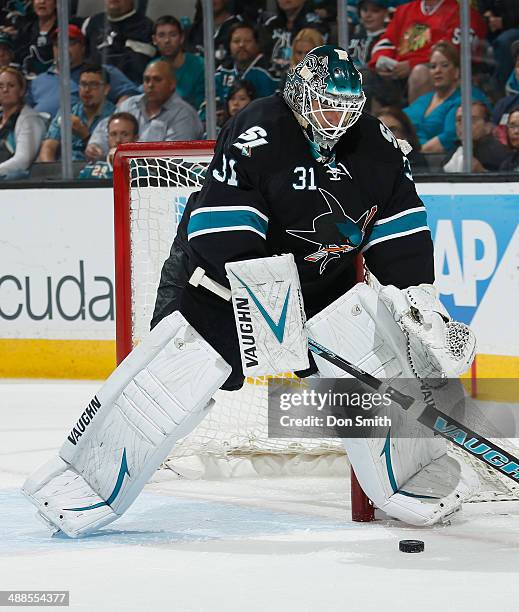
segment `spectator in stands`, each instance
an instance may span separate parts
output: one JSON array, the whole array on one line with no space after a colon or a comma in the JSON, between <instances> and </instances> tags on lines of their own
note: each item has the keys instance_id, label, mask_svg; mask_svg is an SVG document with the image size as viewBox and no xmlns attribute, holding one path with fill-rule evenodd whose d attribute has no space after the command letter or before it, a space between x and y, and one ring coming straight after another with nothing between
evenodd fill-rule
<instances>
[{"instance_id":1,"label":"spectator in stands","mask_svg":"<svg viewBox=\"0 0 519 612\"><path fill-rule=\"evenodd\" d=\"M447 40L455 44L459 43L459 32L460 24L458 0L414 0L397 8L384 35L373 48L372 55L369 66L389 84L393 81L404 91L407 86L408 102L411 103L422 94L431 91L431 75L427 64L433 45L442 40ZM483 18L475 9L471 9L471 27L477 38L482 39L486 36L486 26Z\"/></svg>"},{"instance_id":2,"label":"spectator in stands","mask_svg":"<svg viewBox=\"0 0 519 612\"><path fill-rule=\"evenodd\" d=\"M223 107L234 81L246 79L254 87L257 97L262 97L272 95L278 89L279 81L271 76L267 70L268 63L260 50L257 30L251 25L243 23L235 23L230 30L230 60L222 64L217 70L215 76L215 90L217 102Z\"/></svg>"},{"instance_id":3,"label":"spectator in stands","mask_svg":"<svg viewBox=\"0 0 519 612\"><path fill-rule=\"evenodd\" d=\"M33 13L28 16L21 27L15 41L16 55L16 62L21 65L24 73L28 76L33 76L41 73L48 69L53 62L52 40L57 28L56 0L33 0Z\"/></svg>"},{"instance_id":4,"label":"spectator in stands","mask_svg":"<svg viewBox=\"0 0 519 612\"><path fill-rule=\"evenodd\" d=\"M306 28L300 30L293 40L290 62L290 67L294 66L301 61L306 54L313 49L324 44L324 37L319 31L314 28ZM286 77L286 73L282 75L278 87L281 92L284 88Z\"/></svg>"},{"instance_id":5,"label":"spectator in stands","mask_svg":"<svg viewBox=\"0 0 519 612\"><path fill-rule=\"evenodd\" d=\"M363 111L375 115L379 112L381 108L388 107L395 107L402 108L403 102L402 92L400 88L396 86L391 86L392 82L378 77L378 75L373 75L372 71L362 71L363 77L363 89L366 96L366 103Z\"/></svg>"},{"instance_id":6,"label":"spectator in stands","mask_svg":"<svg viewBox=\"0 0 519 612\"><path fill-rule=\"evenodd\" d=\"M492 133L491 114L486 104L480 101L475 101L472 105L472 135L473 149L472 172L476 173L498 171L501 164L508 155L509 151ZM457 137L456 146L451 152L443 166L444 172L463 172L463 148L461 144L463 136L463 129L462 124L463 112L461 104L456 110L456 131Z\"/></svg>"},{"instance_id":7,"label":"spectator in stands","mask_svg":"<svg viewBox=\"0 0 519 612\"><path fill-rule=\"evenodd\" d=\"M519 107L516 108L511 110L509 114L507 126L507 139L509 148L511 151L507 157L502 163L500 167L500 171L511 172L519 172Z\"/></svg>"},{"instance_id":8,"label":"spectator in stands","mask_svg":"<svg viewBox=\"0 0 519 612\"><path fill-rule=\"evenodd\" d=\"M519 2L516 0L479 0L480 8L487 20L490 40L494 51L495 69L494 73L495 85L498 92L502 95L505 84L513 68L513 61L511 49L511 44L519 38Z\"/></svg>"},{"instance_id":9,"label":"spectator in stands","mask_svg":"<svg viewBox=\"0 0 519 612\"><path fill-rule=\"evenodd\" d=\"M237 16L231 12L231 4L230 0L213 0L214 26L214 37L215 61L216 69L229 55L229 49L228 45L230 28L236 23L242 21L241 17ZM203 56L204 50L203 21L203 12L200 0L197 0L194 21L187 37L186 49L192 52Z\"/></svg>"},{"instance_id":10,"label":"spectator in stands","mask_svg":"<svg viewBox=\"0 0 519 612\"><path fill-rule=\"evenodd\" d=\"M317 47L325 44L323 35L317 30L313 28L304 28L296 35L293 41L292 46L290 65L292 67L299 63L309 51Z\"/></svg>"},{"instance_id":11,"label":"spectator in stands","mask_svg":"<svg viewBox=\"0 0 519 612\"><path fill-rule=\"evenodd\" d=\"M225 114L225 121L234 116L256 98L256 93L254 87L246 80L236 80L230 90L226 101Z\"/></svg>"},{"instance_id":12,"label":"spectator in stands","mask_svg":"<svg viewBox=\"0 0 519 612\"><path fill-rule=\"evenodd\" d=\"M514 70L508 81L511 90L513 88L512 83L517 82L517 91L511 93L497 102L494 109L492 117L493 122L496 126L495 131L496 135L503 144L507 144L508 139L507 127L510 111L519 106L519 40L512 45L512 50L514 61Z\"/></svg>"},{"instance_id":13,"label":"spectator in stands","mask_svg":"<svg viewBox=\"0 0 519 612\"><path fill-rule=\"evenodd\" d=\"M411 145L413 149L407 156L413 170L424 170L428 167L425 157L420 150L421 146L417 136L416 131L408 116L398 107L383 107L374 115L389 128L397 139L405 140Z\"/></svg>"},{"instance_id":14,"label":"spectator in stands","mask_svg":"<svg viewBox=\"0 0 519 612\"><path fill-rule=\"evenodd\" d=\"M416 130L421 145L421 151L425 153L441 153L453 148L456 138L456 124L455 120L456 112L461 100L461 94L459 84L460 79L459 56L459 50L451 42L441 41L433 47L429 63L434 90L421 96L404 110L411 120ZM478 88L472 87L472 95L474 100L481 100L488 104L487 98Z\"/></svg>"},{"instance_id":15,"label":"spectator in stands","mask_svg":"<svg viewBox=\"0 0 519 612\"><path fill-rule=\"evenodd\" d=\"M0 176L4 178L20 178L27 175L31 164L37 156L45 131L45 123L40 115L24 103L26 84L25 78L19 70L9 66L0 68L0 106L2 110L0 116Z\"/></svg>"},{"instance_id":16,"label":"spectator in stands","mask_svg":"<svg viewBox=\"0 0 519 612\"><path fill-rule=\"evenodd\" d=\"M126 112L119 112L114 114L108 119L107 129L108 143L109 151L106 160L100 160L88 163L79 173L79 179L110 179L113 175L113 160L116 149L119 144L132 142L136 142L138 138L138 131L139 127L137 119L131 114Z\"/></svg>"},{"instance_id":17,"label":"spectator in stands","mask_svg":"<svg viewBox=\"0 0 519 612\"><path fill-rule=\"evenodd\" d=\"M313 10L311 0L278 0L278 10L277 14L266 20L262 29L262 45L271 67L271 71L279 78L289 69L290 61L292 40L300 30L310 27L316 28L326 37L328 33L328 27Z\"/></svg>"},{"instance_id":18,"label":"spectator in stands","mask_svg":"<svg viewBox=\"0 0 519 612\"><path fill-rule=\"evenodd\" d=\"M79 81L79 101L71 107L72 141L72 161L80 161L85 159L85 151L86 145L95 128L101 120L111 115L114 111L114 105L107 98L110 87L108 74L101 65L87 64L81 70ZM52 120L42 145L39 158L39 162L52 162L58 160L61 143L61 115L59 114Z\"/></svg>"},{"instance_id":19,"label":"spectator in stands","mask_svg":"<svg viewBox=\"0 0 519 612\"><path fill-rule=\"evenodd\" d=\"M389 15L388 6L388 0L359 0L358 7L360 22L355 28L350 40L349 53L358 69L366 69L371 57L372 51L374 47L386 30L386 24Z\"/></svg>"},{"instance_id":20,"label":"spectator in stands","mask_svg":"<svg viewBox=\"0 0 519 612\"><path fill-rule=\"evenodd\" d=\"M513 58L513 69L506 83L505 90L507 96L515 94L519 94L519 39L511 45L511 51Z\"/></svg>"},{"instance_id":21,"label":"spectator in stands","mask_svg":"<svg viewBox=\"0 0 519 612\"><path fill-rule=\"evenodd\" d=\"M0 31L14 38L19 32L32 8L32 0L5 0L0 7Z\"/></svg>"},{"instance_id":22,"label":"spectator in stands","mask_svg":"<svg viewBox=\"0 0 519 612\"><path fill-rule=\"evenodd\" d=\"M241 17L245 21L252 23L256 23L260 19L266 8L267 0L234 0L233 4L235 13Z\"/></svg>"},{"instance_id":23,"label":"spectator in stands","mask_svg":"<svg viewBox=\"0 0 519 612\"><path fill-rule=\"evenodd\" d=\"M158 50L158 56L168 62L175 71L177 85L176 90L178 95L198 110L205 97L204 66L204 60L199 56L184 51L184 32L181 24L174 16L166 15L157 19L154 25L153 34L153 42Z\"/></svg>"},{"instance_id":24,"label":"spectator in stands","mask_svg":"<svg viewBox=\"0 0 519 612\"><path fill-rule=\"evenodd\" d=\"M336 22L337 14L337 4L336 0L313 0L313 6L315 14L324 22L328 22L332 23ZM351 1L349 5L353 4Z\"/></svg>"},{"instance_id":25,"label":"spectator in stands","mask_svg":"<svg viewBox=\"0 0 519 612\"><path fill-rule=\"evenodd\" d=\"M203 129L197 114L191 106L181 98L175 91L176 85L174 73L169 63L161 59L150 62L144 73L144 93L125 100L119 107L119 112L129 112L138 120L139 128L139 141L155 141L194 140L202 138ZM87 159L92 160L102 159L108 153L107 118L99 123L89 141L86 151Z\"/></svg>"},{"instance_id":26,"label":"spectator in stands","mask_svg":"<svg viewBox=\"0 0 519 612\"><path fill-rule=\"evenodd\" d=\"M31 81L28 94L28 103L39 112L48 113L52 119L59 110L60 99L57 31L53 37L53 49L55 64L44 73L39 75ZM73 105L79 101L79 90L78 83L82 69L85 64L85 38L79 27L75 25L68 25L69 39L69 50L71 73L71 101ZM103 67L110 77L110 88L108 99L113 103L119 103L128 97L138 93L138 87L131 81L117 68L104 63Z\"/></svg>"},{"instance_id":27,"label":"spectator in stands","mask_svg":"<svg viewBox=\"0 0 519 612\"><path fill-rule=\"evenodd\" d=\"M15 56L14 49L14 44L12 38L8 34L0 33L0 68L8 66L17 67L14 61Z\"/></svg>"},{"instance_id":28,"label":"spectator in stands","mask_svg":"<svg viewBox=\"0 0 519 612\"><path fill-rule=\"evenodd\" d=\"M150 59L155 56L156 51L152 43L153 22L147 17L136 11L135 0L105 0L106 12L97 14L86 19L82 27L88 43L89 57L97 63L106 63L117 67L131 80L136 83L141 83L144 70Z\"/></svg>"}]
</instances>

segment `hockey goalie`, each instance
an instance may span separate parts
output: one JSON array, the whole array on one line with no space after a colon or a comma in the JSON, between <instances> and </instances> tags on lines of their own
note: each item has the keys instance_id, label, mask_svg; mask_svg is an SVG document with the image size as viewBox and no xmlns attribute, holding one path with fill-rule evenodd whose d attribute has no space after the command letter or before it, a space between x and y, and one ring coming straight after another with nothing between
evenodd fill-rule
<instances>
[{"instance_id":1,"label":"hockey goalie","mask_svg":"<svg viewBox=\"0 0 519 612\"><path fill-rule=\"evenodd\" d=\"M435 294L433 249L424 206L416 192L408 160L409 149L378 120L362 112L365 100L360 75L344 49L324 45L313 50L288 73L283 93L254 101L223 126L202 190L190 198L160 280L151 333L114 371L71 429L57 456L29 478L22 489L51 528L76 538L96 530L123 515L178 440L190 432L210 410L216 389L237 390L246 376L292 371L301 376L343 377L345 373L308 353L308 336L379 378L458 376L470 366L476 344L469 329L452 321ZM385 439L343 440L360 484L376 506L391 516L415 525L429 525L449 517L477 487L477 475L461 461L448 455L444 441L429 438L396 436L389 430ZM381 286L356 285L355 261L360 252ZM403 416L395 426L401 432L418 426Z\"/></svg>"}]
</instances>

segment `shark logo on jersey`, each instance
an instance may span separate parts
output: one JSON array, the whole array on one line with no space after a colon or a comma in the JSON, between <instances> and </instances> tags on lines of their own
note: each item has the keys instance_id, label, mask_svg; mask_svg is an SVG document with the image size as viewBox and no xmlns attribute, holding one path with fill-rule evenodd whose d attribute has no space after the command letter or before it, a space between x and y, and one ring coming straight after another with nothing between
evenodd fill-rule
<instances>
[{"instance_id":1,"label":"shark logo on jersey","mask_svg":"<svg viewBox=\"0 0 519 612\"><path fill-rule=\"evenodd\" d=\"M305 261L312 262L320 262L320 274L322 274L329 262L340 257L342 253L346 253L358 248L364 239L365 231L369 223L377 212L377 206L372 206L369 211L364 212L356 221L348 216L335 196L323 189L318 189L323 197L328 208L328 211L314 218L312 228L307 230L286 230L286 232L296 237L312 243L318 245L318 249L312 253L304 257Z\"/></svg>"}]
</instances>

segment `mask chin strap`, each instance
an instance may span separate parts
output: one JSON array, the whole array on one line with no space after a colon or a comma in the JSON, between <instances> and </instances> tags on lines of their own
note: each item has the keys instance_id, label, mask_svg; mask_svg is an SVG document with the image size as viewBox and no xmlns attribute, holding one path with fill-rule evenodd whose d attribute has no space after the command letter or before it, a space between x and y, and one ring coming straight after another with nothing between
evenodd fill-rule
<instances>
[{"instance_id":1,"label":"mask chin strap","mask_svg":"<svg viewBox=\"0 0 519 612\"><path fill-rule=\"evenodd\" d=\"M335 153L333 150L339 139L330 140L324 138L318 133L313 125L304 117L297 112L293 110L294 115L300 125L305 136L308 141L313 158L319 163L326 164L335 158Z\"/></svg>"},{"instance_id":2,"label":"mask chin strap","mask_svg":"<svg viewBox=\"0 0 519 612\"><path fill-rule=\"evenodd\" d=\"M305 131L305 135L309 142L311 148L312 154L318 163L328 164L335 156L334 148L338 141L338 139L331 140L323 138L310 123Z\"/></svg>"}]
</instances>

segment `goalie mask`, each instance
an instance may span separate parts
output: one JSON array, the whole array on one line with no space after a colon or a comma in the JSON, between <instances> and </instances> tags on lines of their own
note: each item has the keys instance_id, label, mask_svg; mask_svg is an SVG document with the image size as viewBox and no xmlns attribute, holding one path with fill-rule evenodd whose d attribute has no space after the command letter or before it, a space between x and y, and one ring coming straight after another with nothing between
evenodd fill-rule
<instances>
[{"instance_id":1,"label":"goalie mask","mask_svg":"<svg viewBox=\"0 0 519 612\"><path fill-rule=\"evenodd\" d=\"M362 78L346 51L331 45L324 45L311 50L301 61L288 72L283 94L285 101L295 113L311 143L321 149L331 149L339 139L360 117L366 99L362 89Z\"/></svg>"}]
</instances>

